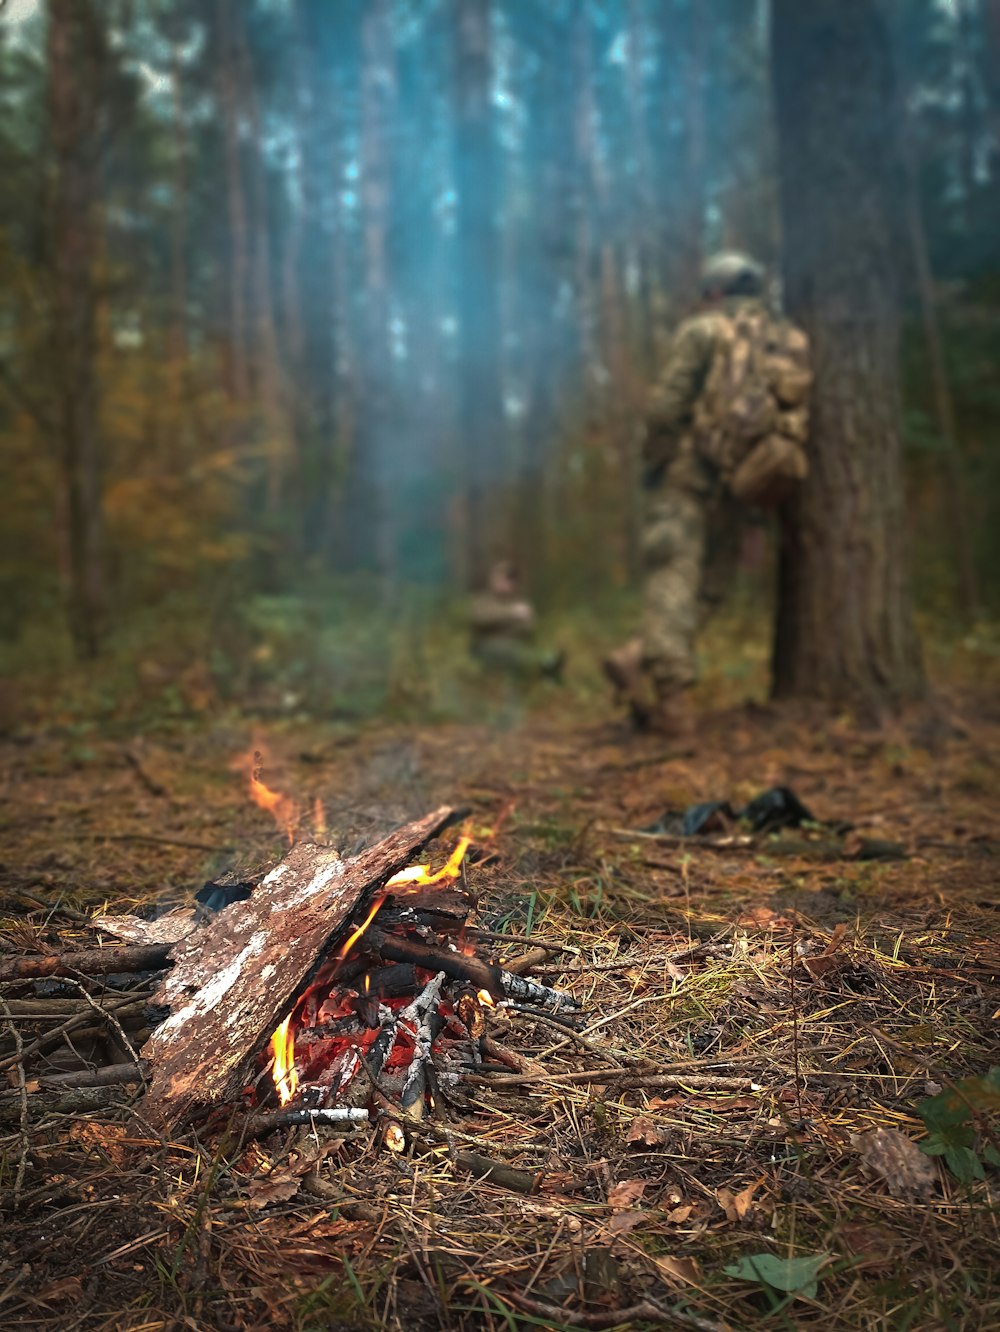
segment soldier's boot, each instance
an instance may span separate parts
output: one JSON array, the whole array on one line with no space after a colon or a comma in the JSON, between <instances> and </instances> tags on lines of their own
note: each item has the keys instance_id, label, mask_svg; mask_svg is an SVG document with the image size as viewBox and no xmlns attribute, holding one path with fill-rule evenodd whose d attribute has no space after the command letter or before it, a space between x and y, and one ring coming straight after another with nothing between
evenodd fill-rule
<instances>
[{"instance_id":1,"label":"soldier's boot","mask_svg":"<svg viewBox=\"0 0 1000 1332\"><path fill-rule=\"evenodd\" d=\"M635 638L608 655L602 662L603 672L616 691L616 701L626 704L629 708L633 722L641 729L646 728L656 701L651 682L644 668L642 639Z\"/></svg>"}]
</instances>

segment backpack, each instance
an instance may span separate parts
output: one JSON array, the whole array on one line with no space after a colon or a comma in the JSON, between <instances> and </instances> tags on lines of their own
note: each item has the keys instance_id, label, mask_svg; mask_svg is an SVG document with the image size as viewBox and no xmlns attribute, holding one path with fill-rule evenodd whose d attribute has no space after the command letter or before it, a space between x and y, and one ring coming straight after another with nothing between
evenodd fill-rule
<instances>
[{"instance_id":1,"label":"backpack","mask_svg":"<svg viewBox=\"0 0 1000 1332\"><path fill-rule=\"evenodd\" d=\"M808 404L812 378L807 334L787 321L773 316L761 306L749 306L732 314L721 315L711 365L694 411L693 432L698 453L717 467L728 489L741 503L770 508L782 502L807 475Z\"/></svg>"}]
</instances>

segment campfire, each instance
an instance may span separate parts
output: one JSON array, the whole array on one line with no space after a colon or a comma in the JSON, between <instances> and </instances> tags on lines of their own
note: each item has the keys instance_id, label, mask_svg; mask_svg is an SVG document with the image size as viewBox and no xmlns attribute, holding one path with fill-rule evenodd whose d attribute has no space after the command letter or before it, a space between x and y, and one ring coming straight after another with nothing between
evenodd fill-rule
<instances>
[{"instance_id":1,"label":"campfire","mask_svg":"<svg viewBox=\"0 0 1000 1332\"><path fill-rule=\"evenodd\" d=\"M159 972L158 988L136 1007L153 1029L130 1060L76 1075L74 1085L145 1084L137 1112L146 1127L164 1132L191 1120L248 1113L261 1131L287 1124L380 1124L383 1144L400 1151L420 1121L445 1118L464 1103L462 1081L525 1073L526 1061L490 1035L503 1010L530 1014L575 1032L580 1008L573 996L525 975L551 954L511 958L496 951L505 939L479 927L470 878L483 854L467 834L417 862L421 850L461 823L461 816L445 807L401 828L350 859L322 841L301 840L302 815L295 803L263 783L259 754L242 764L253 802L270 813L290 844L286 855L268 870L241 880L230 874L200 890L195 905L148 921L132 916L94 918L93 927L126 943L80 953L11 960L8 978ZM326 823L318 804L312 819L314 836Z\"/></svg>"},{"instance_id":2,"label":"campfire","mask_svg":"<svg viewBox=\"0 0 1000 1332\"><path fill-rule=\"evenodd\" d=\"M578 1007L572 996L517 976L478 955L475 930L468 925L472 902L467 889L457 889L471 838L462 836L446 863L433 872L429 864L412 865L392 876L339 944L328 949L311 982L276 1028L269 1043L265 1070L281 1107L297 1107L329 1122L361 1120L374 1102L396 1106L417 1121L444 1102L465 1071L490 1066L485 1011L507 1006L536 1006L551 1012L570 1012ZM259 1091L256 1098L267 1101L269 1090Z\"/></svg>"},{"instance_id":3,"label":"campfire","mask_svg":"<svg viewBox=\"0 0 1000 1332\"><path fill-rule=\"evenodd\" d=\"M408 825L350 860L322 841L326 819L318 801L312 814L314 841L302 840L303 813L295 802L263 782L261 754L253 751L233 765L246 779L253 804L270 813L290 845L284 858L266 872L239 883L231 874L198 893L200 907L149 923L130 918L101 918L99 928L137 945L157 944L171 965L154 997L163 1018L141 1050L141 1070L147 1082L141 1113L148 1125L164 1127L210 1112L241 1106L267 1123L366 1123L381 1115L391 1119L382 1141L399 1150L405 1138L399 1125L445 1114L465 1074L521 1071L524 1062L489 1038L488 1015L503 1008L536 1012L570 1025L579 1006L572 996L524 976L491 950L498 937L478 929L467 867L476 850L466 834L435 859L412 863L421 849L459 821L447 807Z\"/></svg>"}]
</instances>

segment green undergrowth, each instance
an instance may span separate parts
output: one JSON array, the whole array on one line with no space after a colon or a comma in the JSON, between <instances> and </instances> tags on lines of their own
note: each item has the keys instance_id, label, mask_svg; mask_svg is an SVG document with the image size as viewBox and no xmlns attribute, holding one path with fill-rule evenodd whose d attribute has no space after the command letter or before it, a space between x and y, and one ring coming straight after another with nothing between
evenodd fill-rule
<instances>
[{"instance_id":1,"label":"green undergrowth","mask_svg":"<svg viewBox=\"0 0 1000 1332\"><path fill-rule=\"evenodd\" d=\"M429 723L483 721L500 728L515 726L531 711L574 712L603 703L609 694L599 666L603 655L634 633L640 612L637 594L610 590L583 604L555 606L541 619L539 643L566 653L563 683L517 680L484 671L469 655L464 601L423 588L402 589L389 603L361 581L321 580L288 594L178 594L131 617L110 636L103 656L92 662L76 662L57 609L22 624L19 634L0 646L0 729L42 725L79 736L83 753L89 729L154 732L196 726L221 718L255 718L280 726L319 720L353 726L374 719ZM699 704L707 709L767 700L769 675L770 613L759 582L743 579L723 612L707 625L699 640ZM938 617L920 622L931 674L959 685L979 686L1000 679L1000 626L987 621L969 627Z\"/></svg>"}]
</instances>

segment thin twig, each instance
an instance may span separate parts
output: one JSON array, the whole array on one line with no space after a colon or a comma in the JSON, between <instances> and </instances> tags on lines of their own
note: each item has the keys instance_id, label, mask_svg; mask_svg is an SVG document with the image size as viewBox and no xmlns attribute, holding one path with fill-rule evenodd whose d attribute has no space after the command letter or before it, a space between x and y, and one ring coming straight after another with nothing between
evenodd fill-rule
<instances>
[{"instance_id":1,"label":"thin twig","mask_svg":"<svg viewBox=\"0 0 1000 1332\"><path fill-rule=\"evenodd\" d=\"M622 1068L620 1060L608 1050L602 1049L584 1035L567 1026L566 1022L530 1006L508 1004L505 1011L516 1013L554 1028L566 1038L555 1048L559 1048L569 1041L599 1058L608 1060L615 1068Z\"/></svg>"},{"instance_id":2,"label":"thin twig","mask_svg":"<svg viewBox=\"0 0 1000 1332\"><path fill-rule=\"evenodd\" d=\"M790 917L791 952L789 971L789 980L792 1015L792 1056L796 1102L799 1124L804 1120L801 1097L798 1014L795 977L796 965L796 913L792 910Z\"/></svg>"},{"instance_id":3,"label":"thin twig","mask_svg":"<svg viewBox=\"0 0 1000 1332\"><path fill-rule=\"evenodd\" d=\"M20 1119L19 1126L21 1145L21 1151L14 1183L13 1196L15 1206L19 1203L24 1182L30 1145L28 1134L28 1125L29 1119L26 1077L23 1062L23 1043L6 1001L0 995L0 1005L3 1009L8 1027L14 1040L17 1052L18 1088L20 1099Z\"/></svg>"},{"instance_id":4,"label":"thin twig","mask_svg":"<svg viewBox=\"0 0 1000 1332\"><path fill-rule=\"evenodd\" d=\"M667 1309L647 1299L625 1308L589 1314L570 1310L533 1299L520 1292L506 1292L504 1298L524 1312L560 1325L588 1329L598 1332L634 1322L657 1322L679 1327L695 1329L699 1332L721 1332L719 1324L673 1308Z\"/></svg>"},{"instance_id":5,"label":"thin twig","mask_svg":"<svg viewBox=\"0 0 1000 1332\"><path fill-rule=\"evenodd\" d=\"M140 1065L139 1056L117 1018L113 1009L106 1010L102 1008L79 981L68 977L66 983L77 988L88 1004L114 1028L119 1037L123 1050L133 1061L142 1081L146 1082L146 1076Z\"/></svg>"},{"instance_id":6,"label":"thin twig","mask_svg":"<svg viewBox=\"0 0 1000 1332\"><path fill-rule=\"evenodd\" d=\"M17 1053L0 1059L0 1072L15 1065L24 1057L28 1057L40 1051L59 1037L77 1032L84 1026L90 1015L89 1010L84 1010L57 1026L44 1033ZM125 1000L106 1009L100 1007L90 996L86 995L90 1008L94 1008L121 1030L120 1025L111 1016L117 1009L134 1009L138 1007L134 999ZM4 1007L10 1017L14 1016L5 1002ZM78 986L78 983L67 978L66 983Z\"/></svg>"}]
</instances>

